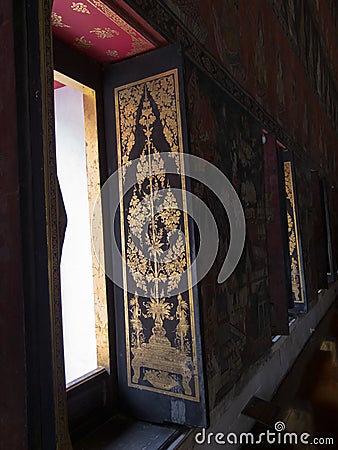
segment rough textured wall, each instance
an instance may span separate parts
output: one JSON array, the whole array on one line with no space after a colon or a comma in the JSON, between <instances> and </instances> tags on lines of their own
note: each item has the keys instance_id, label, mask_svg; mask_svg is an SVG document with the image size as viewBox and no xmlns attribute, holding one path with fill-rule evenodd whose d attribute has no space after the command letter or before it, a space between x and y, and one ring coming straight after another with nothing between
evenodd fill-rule
<instances>
[{"instance_id":1,"label":"rough textured wall","mask_svg":"<svg viewBox=\"0 0 338 450\"><path fill-rule=\"evenodd\" d=\"M214 267L200 285L204 321L204 327L210 407L215 407L248 366L267 350L270 344L269 302L267 268L266 238L261 135L262 127L273 133L295 154L294 164L303 250L307 296L310 307L317 301L317 276L315 272L313 244L315 237L313 200L311 196L311 169L317 169L332 182L336 179L338 136L337 42L337 9L333 1L231 0L134 0L129 2L172 42L180 42L186 56L186 89L188 124L191 152L214 163L227 175L239 194L244 207L247 225L247 241L240 263L232 277L221 286L215 281L227 249L229 238L226 216L215 198L203 186L195 185L195 192L206 200L217 220L220 232L220 250ZM331 206L332 227L336 227L335 207Z\"/></svg>"},{"instance_id":2,"label":"rough textured wall","mask_svg":"<svg viewBox=\"0 0 338 450\"><path fill-rule=\"evenodd\" d=\"M170 0L163 2L156 0L128 0L131 4L173 42L179 41L187 54L204 70L250 111L270 132L275 132L286 145L301 152L330 172L332 179L338 166L336 148L338 128L338 107L337 58L338 46L336 37L338 32L336 3L332 0L321 1L291 0Z\"/></svg>"},{"instance_id":3,"label":"rough textured wall","mask_svg":"<svg viewBox=\"0 0 338 450\"><path fill-rule=\"evenodd\" d=\"M258 102L265 110L302 149L308 155L326 169L338 168L336 155L333 151L337 137L338 127L338 85L337 81L338 65L336 56L338 51L337 41L336 10L331 1L259 0L170 0L168 3L181 22L222 66L230 73L240 86Z\"/></svg>"},{"instance_id":4,"label":"rough textured wall","mask_svg":"<svg viewBox=\"0 0 338 450\"><path fill-rule=\"evenodd\" d=\"M194 65L187 62L186 71L186 83L188 126L190 137L190 149L193 154L206 159L217 166L229 178L240 197L246 218L247 234L245 247L240 263L231 277L223 284L217 284L217 276L226 255L229 242L229 234L228 223L225 212L216 197L202 185L196 185L194 189L196 194L206 202L216 220L220 236L219 252L213 268L200 284L202 308L204 320L207 376L210 402L211 407L215 406L248 366L267 350L270 344L269 307L265 218L261 132L260 124L230 98L211 80Z\"/></svg>"}]
</instances>

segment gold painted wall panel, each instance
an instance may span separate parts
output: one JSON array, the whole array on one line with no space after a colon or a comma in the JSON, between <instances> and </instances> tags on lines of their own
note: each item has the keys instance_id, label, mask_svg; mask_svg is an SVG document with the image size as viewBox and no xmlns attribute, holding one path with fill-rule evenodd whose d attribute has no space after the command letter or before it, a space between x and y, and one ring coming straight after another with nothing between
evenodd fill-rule
<instances>
[{"instance_id":1,"label":"gold painted wall panel","mask_svg":"<svg viewBox=\"0 0 338 450\"><path fill-rule=\"evenodd\" d=\"M285 189L286 195L287 217L288 229L289 253L290 257L290 265L292 286L293 300L296 304L305 304L304 287L304 277L301 259L301 254L299 238L299 232L297 220L294 189L292 171L292 166L290 161L285 161L284 165Z\"/></svg>"}]
</instances>

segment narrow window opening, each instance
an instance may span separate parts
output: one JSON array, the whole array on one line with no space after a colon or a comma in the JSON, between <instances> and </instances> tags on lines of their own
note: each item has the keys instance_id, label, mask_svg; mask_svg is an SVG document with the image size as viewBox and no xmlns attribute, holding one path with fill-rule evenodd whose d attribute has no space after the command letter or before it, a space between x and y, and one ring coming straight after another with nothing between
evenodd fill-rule
<instances>
[{"instance_id":1,"label":"narrow window opening","mask_svg":"<svg viewBox=\"0 0 338 450\"><path fill-rule=\"evenodd\" d=\"M67 217L67 225L63 244L60 267L63 332L66 384L68 386L99 368L109 369L108 333L105 276L94 253L91 241L91 217L95 202L100 190L100 180L97 129L95 91L55 71L55 81L54 85L57 174ZM102 234L96 230L94 235L103 240Z\"/></svg>"}]
</instances>

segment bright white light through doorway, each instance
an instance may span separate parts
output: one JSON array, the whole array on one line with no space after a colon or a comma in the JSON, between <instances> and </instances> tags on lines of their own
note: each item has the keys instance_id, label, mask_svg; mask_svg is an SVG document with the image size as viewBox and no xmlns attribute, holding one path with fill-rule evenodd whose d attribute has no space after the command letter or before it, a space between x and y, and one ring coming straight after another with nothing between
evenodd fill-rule
<instances>
[{"instance_id":1,"label":"bright white light through doorway","mask_svg":"<svg viewBox=\"0 0 338 450\"><path fill-rule=\"evenodd\" d=\"M66 384L69 384L102 366L108 369L109 365L106 296L105 276L96 259L91 244L91 215L100 187L95 95L94 91L55 71L55 87L54 91L57 173L67 217L67 224L62 251L60 268L61 278L61 295Z\"/></svg>"}]
</instances>

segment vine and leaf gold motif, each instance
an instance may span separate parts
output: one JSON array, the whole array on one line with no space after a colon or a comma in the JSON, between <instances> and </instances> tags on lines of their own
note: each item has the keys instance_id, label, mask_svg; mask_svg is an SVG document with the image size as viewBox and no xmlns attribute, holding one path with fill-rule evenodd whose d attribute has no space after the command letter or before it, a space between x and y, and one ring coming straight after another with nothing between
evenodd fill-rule
<instances>
[{"instance_id":1,"label":"vine and leaf gold motif","mask_svg":"<svg viewBox=\"0 0 338 450\"><path fill-rule=\"evenodd\" d=\"M109 39L119 35L119 32L116 30L112 29L108 27L103 28L97 27L93 28L95 29L90 30L90 33L94 33L98 38L103 39Z\"/></svg>"},{"instance_id":2,"label":"vine and leaf gold motif","mask_svg":"<svg viewBox=\"0 0 338 450\"><path fill-rule=\"evenodd\" d=\"M74 42L74 46L80 49L86 49L92 47L92 42L88 40L86 40L84 36L79 37L75 38Z\"/></svg>"},{"instance_id":3,"label":"vine and leaf gold motif","mask_svg":"<svg viewBox=\"0 0 338 450\"><path fill-rule=\"evenodd\" d=\"M139 34L131 26L100 0L89 0L88 2L94 7L101 12L108 18L116 25L130 36L131 40L131 48L126 56L132 56L143 52L150 49L150 42L148 41Z\"/></svg>"},{"instance_id":4,"label":"vine and leaf gold motif","mask_svg":"<svg viewBox=\"0 0 338 450\"><path fill-rule=\"evenodd\" d=\"M79 13L86 14L90 14L90 12L87 5L81 2L72 2L71 7L72 10Z\"/></svg>"},{"instance_id":5,"label":"vine and leaf gold motif","mask_svg":"<svg viewBox=\"0 0 338 450\"><path fill-rule=\"evenodd\" d=\"M57 14L56 12L52 12L51 15L51 24L53 27L64 28L72 28L68 25L63 23L63 19L62 16Z\"/></svg>"},{"instance_id":6,"label":"vine and leaf gold motif","mask_svg":"<svg viewBox=\"0 0 338 450\"><path fill-rule=\"evenodd\" d=\"M115 58L119 58L119 54L117 50L111 49L107 50L106 53L107 55Z\"/></svg>"},{"instance_id":7,"label":"vine and leaf gold motif","mask_svg":"<svg viewBox=\"0 0 338 450\"><path fill-rule=\"evenodd\" d=\"M293 186L291 161L286 161L284 164L284 172L287 213L288 235L290 262L291 279L292 285L293 301L297 303L304 303L304 296L302 286L302 268L300 258L300 251L298 239L297 222L295 206L294 190Z\"/></svg>"},{"instance_id":8,"label":"vine and leaf gold motif","mask_svg":"<svg viewBox=\"0 0 338 450\"><path fill-rule=\"evenodd\" d=\"M127 264L137 288L134 296L124 291L128 380L129 386L153 391L198 402L199 396L192 289L170 297L170 293L179 286L180 281L190 266L190 248L186 213L179 210L177 200L172 190L172 179L166 174L160 148L166 147L163 151L171 151L177 167L180 163L179 153L183 151L178 97L177 92L178 86L177 69L135 83L115 89L115 102L117 114L117 131L119 164L123 169L122 184L132 156L140 159L137 168L137 181L129 195L122 199L124 206L120 218L124 223L122 229L122 260ZM160 285L166 283L166 297ZM150 287L150 297L145 297ZM183 175L179 175L181 186Z\"/></svg>"}]
</instances>

